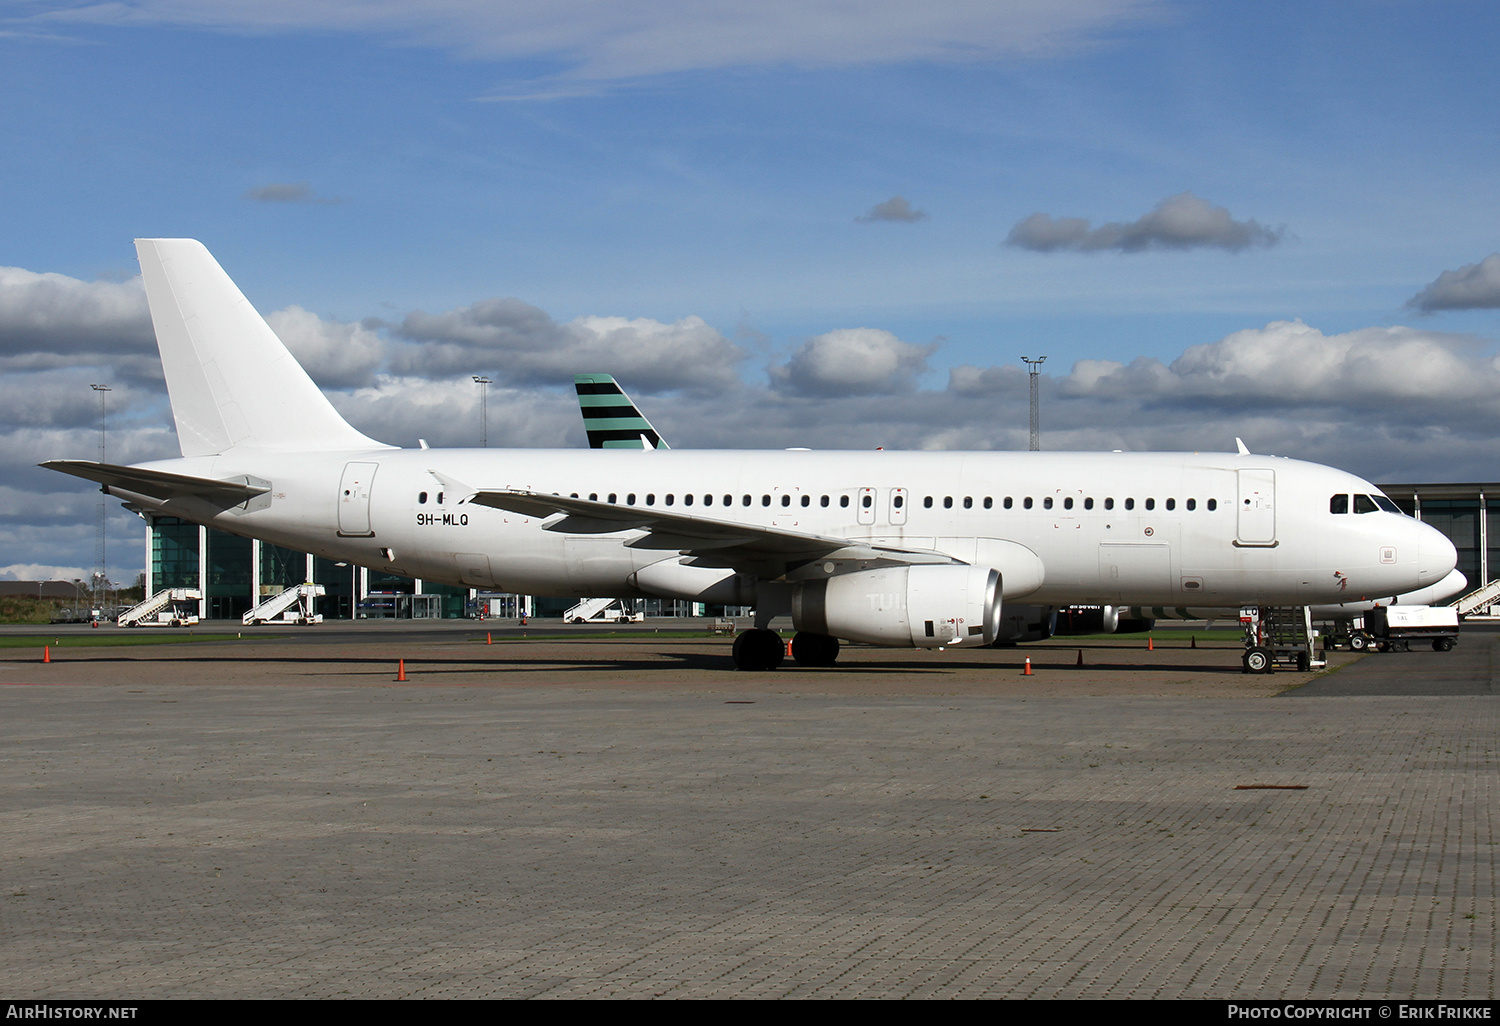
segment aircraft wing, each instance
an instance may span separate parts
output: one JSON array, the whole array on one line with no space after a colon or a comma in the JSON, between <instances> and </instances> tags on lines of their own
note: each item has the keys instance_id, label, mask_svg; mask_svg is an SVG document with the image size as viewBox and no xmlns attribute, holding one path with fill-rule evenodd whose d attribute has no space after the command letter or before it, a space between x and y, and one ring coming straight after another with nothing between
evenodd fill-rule
<instances>
[{"instance_id":1,"label":"aircraft wing","mask_svg":"<svg viewBox=\"0 0 1500 1026\"><path fill-rule=\"evenodd\" d=\"M244 503L270 490L270 484L249 478L211 479L84 460L53 460L38 464L43 467L157 499L196 498L225 507Z\"/></svg>"},{"instance_id":2,"label":"aircraft wing","mask_svg":"<svg viewBox=\"0 0 1500 1026\"><path fill-rule=\"evenodd\" d=\"M871 566L914 564L953 564L962 562L937 551L894 547L773 527L721 521L706 517L648 507L621 505L522 490L480 489L469 495L464 501L541 519L562 515L546 529L577 534L608 533L635 530L645 534L626 544L633 548L673 550L690 557L693 565L728 568L769 578L780 577L811 561L857 562Z\"/></svg>"}]
</instances>

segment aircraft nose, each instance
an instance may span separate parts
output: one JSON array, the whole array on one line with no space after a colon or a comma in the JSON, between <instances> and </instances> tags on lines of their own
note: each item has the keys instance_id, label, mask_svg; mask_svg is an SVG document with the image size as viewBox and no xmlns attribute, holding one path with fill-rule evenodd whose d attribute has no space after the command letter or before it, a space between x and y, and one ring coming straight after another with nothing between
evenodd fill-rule
<instances>
[{"instance_id":1,"label":"aircraft nose","mask_svg":"<svg viewBox=\"0 0 1500 1026\"><path fill-rule=\"evenodd\" d=\"M1418 570L1421 581L1425 584L1435 584L1443 579L1456 568L1457 558L1456 548L1448 538L1434 528L1426 524L1418 524L1419 529L1418 542Z\"/></svg>"}]
</instances>

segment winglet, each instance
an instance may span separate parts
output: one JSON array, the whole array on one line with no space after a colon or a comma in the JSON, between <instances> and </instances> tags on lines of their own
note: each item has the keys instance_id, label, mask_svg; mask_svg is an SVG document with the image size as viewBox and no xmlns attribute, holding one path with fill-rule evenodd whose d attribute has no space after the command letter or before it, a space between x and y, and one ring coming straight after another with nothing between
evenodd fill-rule
<instances>
[{"instance_id":1,"label":"winglet","mask_svg":"<svg viewBox=\"0 0 1500 1026\"><path fill-rule=\"evenodd\" d=\"M1251 455L1250 451L1240 437L1236 436L1235 441L1239 455Z\"/></svg>"}]
</instances>

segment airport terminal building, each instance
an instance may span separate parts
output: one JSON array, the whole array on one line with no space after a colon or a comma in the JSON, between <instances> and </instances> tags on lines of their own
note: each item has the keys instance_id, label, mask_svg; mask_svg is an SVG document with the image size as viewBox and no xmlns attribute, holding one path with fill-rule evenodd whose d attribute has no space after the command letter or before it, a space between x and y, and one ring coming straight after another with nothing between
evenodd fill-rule
<instances>
[{"instance_id":1,"label":"airport terminal building","mask_svg":"<svg viewBox=\"0 0 1500 1026\"><path fill-rule=\"evenodd\" d=\"M351 565L220 532L176 518L146 513L146 595L164 588L199 588L203 594L200 616L217 619L238 618L262 599L303 583L321 584L327 593L317 600L317 611L328 619L379 617L412 618L459 618L480 612L491 617L559 616L577 600L490 593L388 574L376 568ZM1394 483L1380 487L1402 510L1442 531L1457 548L1459 568L1474 589L1500 575L1500 483ZM701 616L710 613L699 603L639 599L641 611L650 616ZM1489 495L1497 498L1493 508L1488 503Z\"/></svg>"}]
</instances>

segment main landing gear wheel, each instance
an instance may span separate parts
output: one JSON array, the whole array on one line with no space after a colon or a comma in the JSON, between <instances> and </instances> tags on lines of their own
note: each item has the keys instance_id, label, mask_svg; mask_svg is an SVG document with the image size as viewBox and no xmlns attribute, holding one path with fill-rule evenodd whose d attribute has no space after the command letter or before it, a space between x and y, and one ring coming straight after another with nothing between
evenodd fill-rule
<instances>
[{"instance_id":1,"label":"main landing gear wheel","mask_svg":"<svg viewBox=\"0 0 1500 1026\"><path fill-rule=\"evenodd\" d=\"M766 629L752 629L742 632L736 639L733 646L733 656L736 669L750 671L773 670L780 666L785 654L784 645L778 633Z\"/></svg>"},{"instance_id":2,"label":"main landing gear wheel","mask_svg":"<svg viewBox=\"0 0 1500 1026\"><path fill-rule=\"evenodd\" d=\"M817 633L802 631L794 635L791 645L792 657L799 665L813 667L823 667L835 665L840 649L840 643L837 638Z\"/></svg>"},{"instance_id":3,"label":"main landing gear wheel","mask_svg":"<svg viewBox=\"0 0 1500 1026\"><path fill-rule=\"evenodd\" d=\"M1271 673L1274 668L1272 654L1268 648L1258 646L1248 649L1243 655L1243 672L1250 673Z\"/></svg>"}]
</instances>

